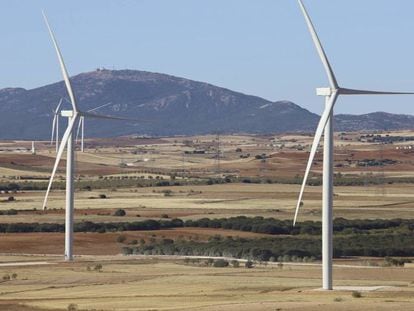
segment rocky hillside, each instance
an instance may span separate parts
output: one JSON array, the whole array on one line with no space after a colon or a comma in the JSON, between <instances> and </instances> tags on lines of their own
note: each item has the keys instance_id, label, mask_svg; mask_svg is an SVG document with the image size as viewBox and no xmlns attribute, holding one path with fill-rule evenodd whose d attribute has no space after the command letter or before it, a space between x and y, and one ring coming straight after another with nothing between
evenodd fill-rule
<instances>
[{"instance_id":1,"label":"rocky hillside","mask_svg":"<svg viewBox=\"0 0 414 311\"><path fill-rule=\"evenodd\" d=\"M143 120L141 122L107 121L86 119L86 136L93 137L115 136L133 134L164 135L186 135L218 132L243 132L256 133L313 131L318 121L318 116L288 101L272 102L259 97L247 95L204 83L163 74L129 70L114 71L110 70L98 70L93 72L83 73L71 78L78 102L79 107L85 111L109 102L112 104L98 111L102 114L121 116ZM50 136L52 117L52 111L56 106L60 98L67 96L63 81L31 90L19 88L8 88L0 90L0 139L46 139ZM338 116L338 129L382 129L385 123L381 121L381 114L361 116ZM386 115L388 125L393 129L411 127L413 117ZM66 102L63 109L70 109L70 104Z\"/></svg>"}]
</instances>

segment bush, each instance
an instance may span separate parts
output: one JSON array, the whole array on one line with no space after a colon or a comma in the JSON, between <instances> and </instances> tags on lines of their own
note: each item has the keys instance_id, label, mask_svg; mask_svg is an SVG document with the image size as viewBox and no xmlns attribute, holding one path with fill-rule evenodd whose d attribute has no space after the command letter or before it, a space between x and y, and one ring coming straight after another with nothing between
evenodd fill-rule
<instances>
[{"instance_id":1,"label":"bush","mask_svg":"<svg viewBox=\"0 0 414 311\"><path fill-rule=\"evenodd\" d=\"M16 274L18 273L13 273L11 277L12 279L16 279L18 275Z\"/></svg>"},{"instance_id":2,"label":"bush","mask_svg":"<svg viewBox=\"0 0 414 311\"><path fill-rule=\"evenodd\" d=\"M101 272L103 268L102 264L96 264L94 267L94 271Z\"/></svg>"},{"instance_id":3,"label":"bush","mask_svg":"<svg viewBox=\"0 0 414 311\"><path fill-rule=\"evenodd\" d=\"M362 294L358 291L353 291L352 293L352 297L355 298L361 298L362 296Z\"/></svg>"},{"instance_id":4,"label":"bush","mask_svg":"<svg viewBox=\"0 0 414 311\"><path fill-rule=\"evenodd\" d=\"M227 267L229 266L229 262L223 259L219 259L215 261L214 260L213 267Z\"/></svg>"},{"instance_id":5,"label":"bush","mask_svg":"<svg viewBox=\"0 0 414 311\"><path fill-rule=\"evenodd\" d=\"M126 240L127 239L125 235L119 235L116 240L118 243L124 243Z\"/></svg>"},{"instance_id":6,"label":"bush","mask_svg":"<svg viewBox=\"0 0 414 311\"><path fill-rule=\"evenodd\" d=\"M117 216L122 217L126 215L126 214L125 210L121 209L117 209L114 213L114 216Z\"/></svg>"},{"instance_id":7,"label":"bush","mask_svg":"<svg viewBox=\"0 0 414 311\"><path fill-rule=\"evenodd\" d=\"M129 247L123 247L122 250L122 254L125 255L132 255L133 253L133 249Z\"/></svg>"},{"instance_id":8,"label":"bush","mask_svg":"<svg viewBox=\"0 0 414 311\"><path fill-rule=\"evenodd\" d=\"M72 303L68 305L67 310L68 311L76 311L78 310L78 306L75 304Z\"/></svg>"},{"instance_id":9,"label":"bush","mask_svg":"<svg viewBox=\"0 0 414 311\"><path fill-rule=\"evenodd\" d=\"M99 198L101 199L105 199L108 197L104 194L99 194Z\"/></svg>"},{"instance_id":10,"label":"bush","mask_svg":"<svg viewBox=\"0 0 414 311\"><path fill-rule=\"evenodd\" d=\"M7 201L10 202L15 201L15 198L13 196L9 196L11 197L8 197Z\"/></svg>"},{"instance_id":11,"label":"bush","mask_svg":"<svg viewBox=\"0 0 414 311\"><path fill-rule=\"evenodd\" d=\"M247 269L253 268L253 262L249 260L245 263L245 268L249 268Z\"/></svg>"},{"instance_id":12,"label":"bush","mask_svg":"<svg viewBox=\"0 0 414 311\"><path fill-rule=\"evenodd\" d=\"M240 265L239 261L235 260L233 260L232 259L231 264L234 268L238 268Z\"/></svg>"}]
</instances>

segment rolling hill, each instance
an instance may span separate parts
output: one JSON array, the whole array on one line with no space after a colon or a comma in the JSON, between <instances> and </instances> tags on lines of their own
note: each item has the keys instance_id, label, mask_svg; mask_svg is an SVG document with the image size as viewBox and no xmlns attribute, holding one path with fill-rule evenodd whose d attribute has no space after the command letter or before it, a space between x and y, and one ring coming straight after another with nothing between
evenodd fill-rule
<instances>
[{"instance_id":1,"label":"rolling hill","mask_svg":"<svg viewBox=\"0 0 414 311\"><path fill-rule=\"evenodd\" d=\"M85 123L87 137L102 137L135 134L144 134L161 136L172 135L188 135L221 132L268 133L313 131L318 121L319 116L289 101L272 102L262 98L236 92L209 84L163 74L131 70L112 70L100 69L95 71L79 74L71 78L79 105L84 111L109 102L113 103L103 108L99 113L143 120L142 122L106 121L87 119ZM64 84L60 82L29 90L21 88L7 88L0 90L0 139L47 139L50 134L53 108L55 108L60 98L66 96ZM396 129L412 127L414 117L379 113L361 116L341 115L337 117L337 128L341 130L382 129ZM70 109L70 104L66 102L64 109ZM383 122L385 117L388 122Z\"/></svg>"}]
</instances>

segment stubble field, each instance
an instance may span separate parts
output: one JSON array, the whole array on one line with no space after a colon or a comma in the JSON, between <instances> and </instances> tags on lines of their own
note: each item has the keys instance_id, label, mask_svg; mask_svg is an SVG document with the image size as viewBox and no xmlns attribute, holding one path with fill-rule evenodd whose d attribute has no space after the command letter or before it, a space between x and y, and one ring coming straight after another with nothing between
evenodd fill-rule
<instances>
[{"instance_id":1,"label":"stubble field","mask_svg":"<svg viewBox=\"0 0 414 311\"><path fill-rule=\"evenodd\" d=\"M126 257L121 255L122 245L117 240L122 233L127 240L178 239L206 241L216 236L252 239L268 236L257 233L207 228L177 228L168 230L94 233L75 233L75 254L85 255L68 264L61 261L64 238L63 233L1 233L0 256L0 277L17 273L17 278L0 280L0 310L22 311L67 310L72 303L80 310L345 310L414 310L414 268L368 267L365 259L353 258L350 264L343 260L337 260L335 270L335 286L349 286L329 293L319 291L321 272L318 261L311 265L275 264L262 265L258 263L251 269L246 269L242 261L239 268L214 268L203 264L204 260L194 263L175 258ZM129 222L149 220L224 218L242 215L292 219L300 182L306 163L311 136L294 134L274 136L229 135L220 137L220 145L216 136L146 139L88 140L86 153L77 153L77 185L75 218L77 222ZM413 219L414 199L412 184L414 162L410 141L385 144L367 140L366 134L338 134L336 136L335 173L358 183L335 187L335 216L350 219ZM64 223L64 190L52 190L46 212L41 210L45 185L53 164L54 149L46 143L37 143L36 156L26 151L16 151L18 147L30 148L29 142L0 142L0 183L4 185L17 184L21 186L38 185L40 190L27 189L0 193L0 211L16 210L16 215L1 215L1 223ZM321 187L317 184L306 189L300 221L321 219ZM319 154L313 169L312 181L320 178L322 162ZM382 133L383 137L412 137L412 132ZM3 265L20 261L48 263L43 265L12 266ZM64 185L64 160L58 172L57 182ZM361 298L352 297L352 287L363 293ZM102 263L102 272L86 269ZM126 211L123 217L113 215L118 208ZM232 182L215 183L228 177ZM372 286L379 286L376 290L364 292Z\"/></svg>"}]
</instances>

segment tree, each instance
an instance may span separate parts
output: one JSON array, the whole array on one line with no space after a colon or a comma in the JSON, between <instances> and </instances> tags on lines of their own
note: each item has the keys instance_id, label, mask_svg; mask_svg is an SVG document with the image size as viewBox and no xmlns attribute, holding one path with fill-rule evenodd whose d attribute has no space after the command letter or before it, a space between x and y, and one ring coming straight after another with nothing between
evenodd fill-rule
<instances>
[{"instance_id":1,"label":"tree","mask_svg":"<svg viewBox=\"0 0 414 311\"><path fill-rule=\"evenodd\" d=\"M118 209L114 212L114 216L117 216L122 217L126 215L126 213L124 209Z\"/></svg>"},{"instance_id":2,"label":"tree","mask_svg":"<svg viewBox=\"0 0 414 311\"><path fill-rule=\"evenodd\" d=\"M78 310L78 306L75 304L72 303L68 305L67 310L68 311L76 311Z\"/></svg>"},{"instance_id":3,"label":"tree","mask_svg":"<svg viewBox=\"0 0 414 311\"><path fill-rule=\"evenodd\" d=\"M94 266L94 270L98 272L101 272L103 268L102 264L97 264Z\"/></svg>"},{"instance_id":4,"label":"tree","mask_svg":"<svg viewBox=\"0 0 414 311\"><path fill-rule=\"evenodd\" d=\"M249 260L245 263L245 267L249 269L252 268L253 268L253 262Z\"/></svg>"},{"instance_id":5,"label":"tree","mask_svg":"<svg viewBox=\"0 0 414 311\"><path fill-rule=\"evenodd\" d=\"M223 259L219 259L215 261L214 260L213 267L227 267L229 266L229 262Z\"/></svg>"},{"instance_id":6,"label":"tree","mask_svg":"<svg viewBox=\"0 0 414 311\"><path fill-rule=\"evenodd\" d=\"M232 259L231 264L234 268L238 268L240 265L239 261L235 260L233 260Z\"/></svg>"},{"instance_id":7,"label":"tree","mask_svg":"<svg viewBox=\"0 0 414 311\"><path fill-rule=\"evenodd\" d=\"M118 243L124 243L126 240L127 239L125 235L119 235L116 240Z\"/></svg>"}]
</instances>

